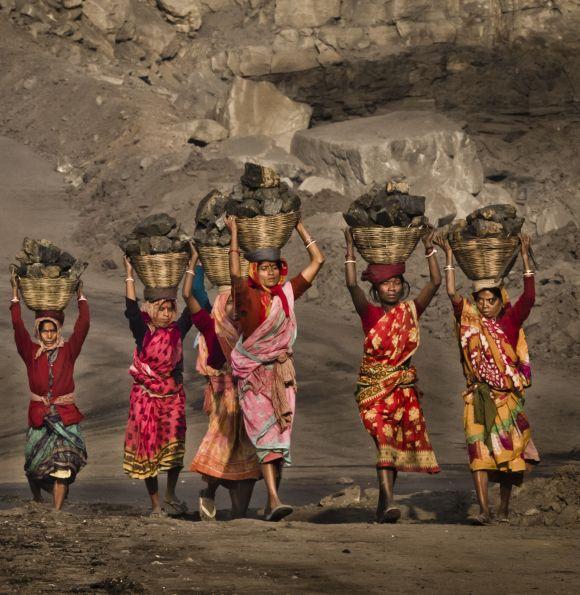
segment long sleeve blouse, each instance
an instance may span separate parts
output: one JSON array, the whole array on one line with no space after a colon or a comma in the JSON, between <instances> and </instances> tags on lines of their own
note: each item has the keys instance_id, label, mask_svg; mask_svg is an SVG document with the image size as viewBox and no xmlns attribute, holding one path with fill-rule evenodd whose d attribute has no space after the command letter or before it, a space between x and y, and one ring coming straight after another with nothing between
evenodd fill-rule
<instances>
[{"instance_id":1,"label":"long sleeve blouse","mask_svg":"<svg viewBox=\"0 0 580 595\"><path fill-rule=\"evenodd\" d=\"M79 299L78 303L79 313L72 333L70 337L59 350L53 365L53 381L51 391L51 399L73 393L75 389L74 377L74 366L90 328L90 318L89 307L86 299ZM40 345L31 339L22 319L20 303L15 301L10 307L15 340L18 352L26 366L31 394L46 397L49 391L49 361L46 351L37 358L35 357ZM29 401L28 422L30 427L41 427L49 408L41 401ZM64 425L70 425L81 421L83 416L75 404L55 405L57 411L61 418Z\"/></svg>"}]
</instances>

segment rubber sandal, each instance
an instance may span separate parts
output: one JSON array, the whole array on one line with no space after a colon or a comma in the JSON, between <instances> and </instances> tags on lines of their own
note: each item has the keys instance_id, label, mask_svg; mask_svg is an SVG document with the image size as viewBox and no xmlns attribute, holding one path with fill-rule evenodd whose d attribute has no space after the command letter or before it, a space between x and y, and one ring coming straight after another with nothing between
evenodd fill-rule
<instances>
[{"instance_id":1,"label":"rubber sandal","mask_svg":"<svg viewBox=\"0 0 580 595\"><path fill-rule=\"evenodd\" d=\"M277 522L289 515L293 513L293 506L283 504L276 507L269 513L265 515L265 520L271 522Z\"/></svg>"},{"instance_id":2,"label":"rubber sandal","mask_svg":"<svg viewBox=\"0 0 580 595\"><path fill-rule=\"evenodd\" d=\"M510 524L510 519L507 517L499 517L496 519L499 524Z\"/></svg>"},{"instance_id":3,"label":"rubber sandal","mask_svg":"<svg viewBox=\"0 0 580 595\"><path fill-rule=\"evenodd\" d=\"M166 518L169 516L166 511L162 509L163 510L157 511L150 511L148 515L151 518Z\"/></svg>"},{"instance_id":4,"label":"rubber sandal","mask_svg":"<svg viewBox=\"0 0 580 595\"><path fill-rule=\"evenodd\" d=\"M492 521L490 516L482 513L470 518L471 524L477 526L486 526L491 525Z\"/></svg>"},{"instance_id":5,"label":"rubber sandal","mask_svg":"<svg viewBox=\"0 0 580 595\"><path fill-rule=\"evenodd\" d=\"M199 495L199 513L201 521L215 521L217 512L215 505L215 500L204 496L204 490L200 490Z\"/></svg>"},{"instance_id":6,"label":"rubber sandal","mask_svg":"<svg viewBox=\"0 0 580 595\"><path fill-rule=\"evenodd\" d=\"M167 513L175 515L183 515L188 511L188 507L186 503L177 499L171 501L164 500L164 507Z\"/></svg>"},{"instance_id":7,"label":"rubber sandal","mask_svg":"<svg viewBox=\"0 0 580 595\"><path fill-rule=\"evenodd\" d=\"M401 517L401 511L398 507L394 506L389 506L384 512L382 517L379 523L391 523L389 524L396 523Z\"/></svg>"}]
</instances>

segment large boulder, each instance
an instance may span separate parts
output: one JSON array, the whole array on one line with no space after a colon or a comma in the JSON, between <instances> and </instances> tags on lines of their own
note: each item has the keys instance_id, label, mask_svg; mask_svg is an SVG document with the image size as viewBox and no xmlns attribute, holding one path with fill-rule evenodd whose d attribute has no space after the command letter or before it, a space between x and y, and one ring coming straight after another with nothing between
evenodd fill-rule
<instances>
[{"instance_id":1,"label":"large boulder","mask_svg":"<svg viewBox=\"0 0 580 595\"><path fill-rule=\"evenodd\" d=\"M149 51L161 56L164 52L174 41L176 37L176 33L174 28L162 18L159 11L147 5L134 0L133 7L135 18L136 35L135 40L140 46Z\"/></svg>"},{"instance_id":2,"label":"large boulder","mask_svg":"<svg viewBox=\"0 0 580 595\"><path fill-rule=\"evenodd\" d=\"M119 30L125 25L127 21L132 20L132 9L131 0L84 0L82 7L83 16L97 29L107 34L114 33Z\"/></svg>"},{"instance_id":3,"label":"large boulder","mask_svg":"<svg viewBox=\"0 0 580 595\"><path fill-rule=\"evenodd\" d=\"M275 22L278 27L291 27L298 28L319 27L332 20L340 18L341 0L276 0L275 15Z\"/></svg>"},{"instance_id":4,"label":"large boulder","mask_svg":"<svg viewBox=\"0 0 580 595\"><path fill-rule=\"evenodd\" d=\"M312 111L311 107L303 103L296 102L281 93L273 84L266 82L256 82L236 77L219 120L229 131L231 137L262 135L274 138L279 146L289 150L293 135L297 131L308 127Z\"/></svg>"},{"instance_id":5,"label":"large boulder","mask_svg":"<svg viewBox=\"0 0 580 595\"><path fill-rule=\"evenodd\" d=\"M158 6L165 12L174 17L183 18L192 14L198 18L200 15L200 4L198 0L157 0Z\"/></svg>"},{"instance_id":6,"label":"large boulder","mask_svg":"<svg viewBox=\"0 0 580 595\"><path fill-rule=\"evenodd\" d=\"M464 216L479 205L476 195L483 189L483 170L473 142L458 124L437 113L424 111L399 111L385 115L355 119L296 132L292 144L292 153L314 168L317 174L335 180L346 194L357 195L362 193L373 183L384 183L388 178L403 177L407 179L413 194L425 195L427 199L426 213L432 220L452 212L459 216Z\"/></svg>"}]
</instances>

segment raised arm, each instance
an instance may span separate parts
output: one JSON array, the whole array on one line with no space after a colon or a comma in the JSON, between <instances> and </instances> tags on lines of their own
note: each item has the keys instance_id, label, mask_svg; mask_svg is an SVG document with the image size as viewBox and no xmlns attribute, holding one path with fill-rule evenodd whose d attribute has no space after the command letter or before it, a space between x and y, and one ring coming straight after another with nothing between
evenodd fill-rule
<instances>
[{"instance_id":1,"label":"raised arm","mask_svg":"<svg viewBox=\"0 0 580 595\"><path fill-rule=\"evenodd\" d=\"M239 248L237 222L235 216L229 215L226 218L226 224L231 234L231 240L229 252L229 260L230 276L232 280L232 286L241 278L240 250Z\"/></svg>"},{"instance_id":2,"label":"raised arm","mask_svg":"<svg viewBox=\"0 0 580 595\"><path fill-rule=\"evenodd\" d=\"M446 264L444 268L447 294L454 305L457 305L461 303L463 299L462 295L456 291L455 272L453 253L448 239L440 234L436 234L433 239L434 243L439 246L444 250L446 257Z\"/></svg>"},{"instance_id":3,"label":"raised arm","mask_svg":"<svg viewBox=\"0 0 580 595\"><path fill-rule=\"evenodd\" d=\"M136 296L134 275L133 268L130 260L128 256L124 256L124 261L126 273L126 280L125 278L126 286L126 297L131 300L135 301L137 300Z\"/></svg>"},{"instance_id":4,"label":"raised arm","mask_svg":"<svg viewBox=\"0 0 580 595\"><path fill-rule=\"evenodd\" d=\"M193 279L192 294L196 299L204 310L211 312L212 306L204 285L204 270L202 265L198 262L194 269L195 275Z\"/></svg>"},{"instance_id":5,"label":"raised arm","mask_svg":"<svg viewBox=\"0 0 580 595\"><path fill-rule=\"evenodd\" d=\"M296 225L296 230L304 243L309 255L310 262L304 270L301 273L304 278L308 283L312 283L319 272L325 261L325 258L318 246L315 240L312 239L301 220L299 220Z\"/></svg>"},{"instance_id":6,"label":"raised arm","mask_svg":"<svg viewBox=\"0 0 580 595\"><path fill-rule=\"evenodd\" d=\"M345 265L345 277L346 285L349 291L356 310L359 315L363 314L368 305L368 301L363 291L359 286L357 281L356 262L352 232L350 228L345 228L344 233L346 242Z\"/></svg>"},{"instance_id":7,"label":"raised arm","mask_svg":"<svg viewBox=\"0 0 580 595\"><path fill-rule=\"evenodd\" d=\"M16 346L19 354L26 363L32 359L35 346L25 326L21 316L21 310L19 296L19 288L17 275L13 269L11 275L12 298L10 308Z\"/></svg>"},{"instance_id":8,"label":"raised arm","mask_svg":"<svg viewBox=\"0 0 580 595\"><path fill-rule=\"evenodd\" d=\"M515 319L517 324L520 325L527 319L535 302L535 294L534 271L531 265L530 258L530 250L531 240L529 236L525 234L520 234L520 252L524 268L523 277L524 275L524 290L512 308L511 314Z\"/></svg>"},{"instance_id":9,"label":"raised arm","mask_svg":"<svg viewBox=\"0 0 580 595\"><path fill-rule=\"evenodd\" d=\"M83 291L83 283L79 280L77 288L77 297L79 312L72 334L68 341L73 359L76 359L80 353L83 344L89 331L90 323L90 315L88 303Z\"/></svg>"},{"instance_id":10,"label":"raised arm","mask_svg":"<svg viewBox=\"0 0 580 595\"><path fill-rule=\"evenodd\" d=\"M196 276L195 269L198 259L198 254L193 244L190 244L191 250L191 257L185 275L182 291L182 296L191 314L199 312L202 308L200 304L192 292L192 288L195 276Z\"/></svg>"},{"instance_id":11,"label":"raised arm","mask_svg":"<svg viewBox=\"0 0 580 595\"><path fill-rule=\"evenodd\" d=\"M441 275L437 259L435 255L436 251L433 242L435 231L434 229L429 229L423 234L422 239L425 249L425 256L428 263L430 278L417 297L415 301L423 311L427 308L441 285Z\"/></svg>"}]
</instances>

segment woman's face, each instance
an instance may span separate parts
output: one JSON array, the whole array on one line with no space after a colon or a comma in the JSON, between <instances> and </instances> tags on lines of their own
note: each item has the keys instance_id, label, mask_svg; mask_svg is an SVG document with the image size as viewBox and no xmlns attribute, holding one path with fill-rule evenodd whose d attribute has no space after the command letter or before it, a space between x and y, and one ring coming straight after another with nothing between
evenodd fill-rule
<instances>
[{"instance_id":1,"label":"woman's face","mask_svg":"<svg viewBox=\"0 0 580 595\"><path fill-rule=\"evenodd\" d=\"M56 325L50 321L45 321L41 323L39 331L40 337L44 345L48 348L54 346L57 340L58 333Z\"/></svg>"},{"instance_id":2,"label":"woman's face","mask_svg":"<svg viewBox=\"0 0 580 595\"><path fill-rule=\"evenodd\" d=\"M479 313L486 318L496 318L500 313L502 309L502 304L500 299L492 292L488 290L482 290L477 293L476 299L476 303Z\"/></svg>"},{"instance_id":3,"label":"woman's face","mask_svg":"<svg viewBox=\"0 0 580 595\"><path fill-rule=\"evenodd\" d=\"M155 326L162 328L164 328L170 325L173 319L175 311L175 304L173 300L168 300L163 302L163 303L152 317L152 321Z\"/></svg>"},{"instance_id":4,"label":"woman's face","mask_svg":"<svg viewBox=\"0 0 580 595\"><path fill-rule=\"evenodd\" d=\"M264 287L269 288L276 286L278 284L280 277L280 270L278 262L268 261L263 261L258 264L258 274L260 282Z\"/></svg>"},{"instance_id":5,"label":"woman's face","mask_svg":"<svg viewBox=\"0 0 580 595\"><path fill-rule=\"evenodd\" d=\"M397 304L400 300L403 292L403 283L400 277L393 277L385 281L378 285L377 289L380 301L384 304L391 305Z\"/></svg>"},{"instance_id":6,"label":"woman's face","mask_svg":"<svg viewBox=\"0 0 580 595\"><path fill-rule=\"evenodd\" d=\"M227 317L233 320L233 313L234 315L233 306L233 300L231 295L230 295L225 305L225 313Z\"/></svg>"}]
</instances>

